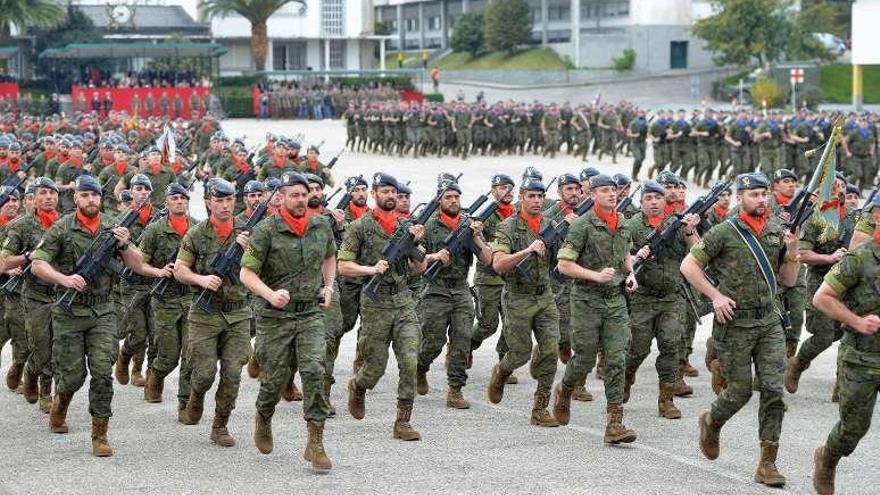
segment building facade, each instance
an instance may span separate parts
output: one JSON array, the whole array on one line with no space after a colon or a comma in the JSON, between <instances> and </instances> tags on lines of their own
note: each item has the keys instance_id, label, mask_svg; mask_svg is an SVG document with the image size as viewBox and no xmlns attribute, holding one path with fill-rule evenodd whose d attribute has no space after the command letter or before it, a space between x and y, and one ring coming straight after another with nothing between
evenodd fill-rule
<instances>
[{"instance_id":1,"label":"building facade","mask_svg":"<svg viewBox=\"0 0 880 495\"><path fill-rule=\"evenodd\" d=\"M704 49L703 42L691 34L690 27L696 19L711 13L708 1L696 0L528 0L532 25L532 44L551 47L580 68L595 68L610 67L626 48L636 51L635 69L655 71L674 69L712 67L711 54ZM389 48L409 50L447 50L456 21L463 13L484 10L489 0L374 0L375 19L390 28Z\"/></svg>"}]
</instances>

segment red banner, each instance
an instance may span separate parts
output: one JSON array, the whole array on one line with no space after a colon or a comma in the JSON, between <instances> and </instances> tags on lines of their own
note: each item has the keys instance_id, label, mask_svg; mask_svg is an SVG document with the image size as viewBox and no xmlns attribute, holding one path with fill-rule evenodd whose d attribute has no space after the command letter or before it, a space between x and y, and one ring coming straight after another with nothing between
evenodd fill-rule
<instances>
[{"instance_id":1,"label":"red banner","mask_svg":"<svg viewBox=\"0 0 880 495\"><path fill-rule=\"evenodd\" d=\"M19 94L19 88L18 83L14 82L2 82L0 85L0 97L10 98L17 98Z\"/></svg>"},{"instance_id":2,"label":"red banner","mask_svg":"<svg viewBox=\"0 0 880 495\"><path fill-rule=\"evenodd\" d=\"M420 104L424 101L424 97L421 91L415 90L400 90L399 93L400 99L408 103L414 101Z\"/></svg>"},{"instance_id":3,"label":"red banner","mask_svg":"<svg viewBox=\"0 0 880 495\"><path fill-rule=\"evenodd\" d=\"M74 109L81 111L95 111L94 99L97 95L101 117L105 115L106 109L104 105L105 98L109 93L113 110L126 110L130 113L144 116L148 115L148 107L153 107L149 115L156 116L181 117L188 120L192 115L191 100L194 93L198 98L198 117L204 116L207 104L207 96L210 92L210 88L200 87L168 88L94 88L79 86L73 86L71 92ZM148 100L152 97L152 105ZM138 106L137 110L133 107Z\"/></svg>"}]
</instances>

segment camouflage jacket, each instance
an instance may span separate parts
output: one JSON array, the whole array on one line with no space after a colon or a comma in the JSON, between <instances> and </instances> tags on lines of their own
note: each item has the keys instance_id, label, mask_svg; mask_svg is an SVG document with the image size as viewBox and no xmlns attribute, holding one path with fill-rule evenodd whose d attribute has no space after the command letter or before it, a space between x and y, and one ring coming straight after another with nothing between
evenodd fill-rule
<instances>
[{"instance_id":1,"label":"camouflage jacket","mask_svg":"<svg viewBox=\"0 0 880 495\"><path fill-rule=\"evenodd\" d=\"M182 240L177 260L187 263L195 273L203 275L212 274L211 264L216 255L224 253L233 243L245 224L235 219L233 231L225 241L221 242L209 220L207 219L190 228ZM215 302L228 303L244 302L247 298L248 292L242 284L232 284L225 279L214 297ZM194 286L193 290L201 293L202 288Z\"/></svg>"},{"instance_id":2,"label":"camouflage jacket","mask_svg":"<svg viewBox=\"0 0 880 495\"><path fill-rule=\"evenodd\" d=\"M680 287L683 282L683 278L680 272L680 264L688 252L685 236L681 228L676 233L674 238L667 242L661 254L644 262L636 278L638 286L635 294L666 300L674 300L680 291ZM646 221L644 214L640 212L633 217L627 224L634 252L645 245L648 237L654 230ZM667 218L664 223L672 221L671 217Z\"/></svg>"},{"instance_id":3,"label":"camouflage jacket","mask_svg":"<svg viewBox=\"0 0 880 495\"><path fill-rule=\"evenodd\" d=\"M840 299L851 311L860 316L871 314L880 315L880 244L873 240L848 253L825 275L824 282L840 295ZM842 339L840 358L849 362L878 369L874 374L880 374L880 335L876 334L871 336L863 335L846 327L847 331Z\"/></svg>"},{"instance_id":4,"label":"camouflage jacket","mask_svg":"<svg viewBox=\"0 0 880 495\"><path fill-rule=\"evenodd\" d=\"M849 247L841 245L841 239L845 231L851 231L854 227L854 223L851 215L847 214L844 219L840 222L839 231L834 239L818 242L823 231L823 227L811 219L803 226L803 233L799 245L799 249L812 251L818 254L827 255L833 253L842 247ZM808 265L808 273L811 279L815 280L816 286L821 282L822 277L831 269L832 265L828 264L824 265Z\"/></svg>"},{"instance_id":5,"label":"camouflage jacket","mask_svg":"<svg viewBox=\"0 0 880 495\"><path fill-rule=\"evenodd\" d=\"M181 244L182 239L171 226L166 216L146 226L143 230L143 236L138 247L142 254L144 262L159 269L176 260L174 256ZM189 295L189 290L172 277L166 290L167 295ZM194 226L197 222L189 216L188 222L190 227Z\"/></svg>"},{"instance_id":6,"label":"camouflage jacket","mask_svg":"<svg viewBox=\"0 0 880 495\"><path fill-rule=\"evenodd\" d=\"M5 236L0 254L4 258L21 254L27 251L34 251L46 232L34 212L17 218L8 224L5 229ZM54 293L53 286L34 276L31 275L25 278L21 287L22 292L32 299L44 302L52 301Z\"/></svg>"},{"instance_id":7,"label":"camouflage jacket","mask_svg":"<svg viewBox=\"0 0 880 495\"><path fill-rule=\"evenodd\" d=\"M387 244L401 235L409 235L403 229L399 228L390 236L386 234L372 215L366 212L362 217L350 223L347 228L337 254L338 261L353 261L364 266L372 266L384 258L383 252ZM407 260L403 259L397 266L391 266L381 277L381 285L393 287L398 291L406 287L408 271Z\"/></svg>"},{"instance_id":8,"label":"camouflage jacket","mask_svg":"<svg viewBox=\"0 0 880 495\"><path fill-rule=\"evenodd\" d=\"M164 192L167 186L176 180L176 174L167 167L163 166L158 175L154 175L149 169L143 171L129 168L122 180L126 187L130 187L130 182L134 175L140 173L144 174L150 179L152 187L152 193L150 197L150 201L154 208L161 209L164 205Z\"/></svg>"},{"instance_id":9,"label":"camouflage jacket","mask_svg":"<svg viewBox=\"0 0 880 495\"><path fill-rule=\"evenodd\" d=\"M504 279L494 271L491 266L484 265L477 262L474 278L474 284L493 285L504 285ZM496 211L483 225L483 236L487 243L491 243L494 241L498 227L503 220L500 214Z\"/></svg>"},{"instance_id":10,"label":"camouflage jacket","mask_svg":"<svg viewBox=\"0 0 880 495\"><path fill-rule=\"evenodd\" d=\"M470 267L473 261L473 255L469 245L464 245L460 251L456 253L451 252L452 257L452 261L449 266L443 266L439 271L435 280L467 280ZM426 232L422 241L427 253L435 253L446 247L443 242L451 231L437 216L433 216L426 222L425 226ZM464 216L460 215L459 224L464 221Z\"/></svg>"},{"instance_id":11,"label":"camouflage jacket","mask_svg":"<svg viewBox=\"0 0 880 495\"><path fill-rule=\"evenodd\" d=\"M616 232L612 233L604 222L597 215L594 209L574 221L557 255L559 260L575 261L578 265L594 271L600 271L608 266L615 269L615 275L610 283L601 284L581 279L575 279L571 296L579 296L597 303L602 299L613 299L623 295L621 287L626 274L624 264L632 246L632 237L627 223L621 218Z\"/></svg>"},{"instance_id":12,"label":"camouflage jacket","mask_svg":"<svg viewBox=\"0 0 880 495\"><path fill-rule=\"evenodd\" d=\"M492 253L501 252L507 254L511 254L521 251L526 248L533 242L538 239L538 235L532 232L526 223L518 214L513 214L498 225L492 245ZM530 261L523 264L527 277L517 269L513 269L502 275L506 287L515 290L550 285L550 278L551 262L549 256L545 257L532 256ZM546 218L542 217L539 231L551 222Z\"/></svg>"}]
</instances>

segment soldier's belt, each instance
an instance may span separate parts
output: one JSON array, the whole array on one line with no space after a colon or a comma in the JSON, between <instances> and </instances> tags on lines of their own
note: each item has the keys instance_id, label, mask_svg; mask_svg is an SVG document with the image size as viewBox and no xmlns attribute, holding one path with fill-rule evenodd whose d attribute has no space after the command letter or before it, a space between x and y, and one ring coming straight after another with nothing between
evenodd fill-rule
<instances>
[{"instance_id":1,"label":"soldier's belt","mask_svg":"<svg viewBox=\"0 0 880 495\"><path fill-rule=\"evenodd\" d=\"M400 284L380 284L376 286L375 293L385 295L396 295L404 290L407 286Z\"/></svg>"},{"instance_id":2,"label":"soldier's belt","mask_svg":"<svg viewBox=\"0 0 880 495\"><path fill-rule=\"evenodd\" d=\"M148 285L152 279L136 274L132 274L128 279L123 282L129 287Z\"/></svg>"},{"instance_id":3,"label":"soldier's belt","mask_svg":"<svg viewBox=\"0 0 880 495\"><path fill-rule=\"evenodd\" d=\"M78 293L75 298L73 303L75 303L87 306L92 306L100 304L105 304L110 302L110 298L109 294L99 295Z\"/></svg>"},{"instance_id":4,"label":"soldier's belt","mask_svg":"<svg viewBox=\"0 0 880 495\"><path fill-rule=\"evenodd\" d=\"M224 312L229 312L238 310L244 308L248 305L248 300L241 300L239 301L230 301L219 303L215 306L219 311Z\"/></svg>"},{"instance_id":5,"label":"soldier's belt","mask_svg":"<svg viewBox=\"0 0 880 495\"><path fill-rule=\"evenodd\" d=\"M748 319L759 320L777 312L773 306L766 306L768 307L754 308L737 308L734 312L734 318L737 320L743 320Z\"/></svg>"},{"instance_id":6,"label":"soldier's belt","mask_svg":"<svg viewBox=\"0 0 880 495\"><path fill-rule=\"evenodd\" d=\"M550 287L547 285L524 285L510 284L507 288L509 292L516 294L527 295L541 295L546 292L550 292Z\"/></svg>"},{"instance_id":7,"label":"soldier's belt","mask_svg":"<svg viewBox=\"0 0 880 495\"><path fill-rule=\"evenodd\" d=\"M285 307L283 311L295 313L300 313L309 312L313 310L318 309L319 305L317 301L291 301ZM264 305L268 309L277 310L277 308L274 308L267 300Z\"/></svg>"},{"instance_id":8,"label":"soldier's belt","mask_svg":"<svg viewBox=\"0 0 880 495\"><path fill-rule=\"evenodd\" d=\"M164 296L167 297L181 296L191 292L191 287L187 285L174 282L169 282L165 290Z\"/></svg>"},{"instance_id":9,"label":"soldier's belt","mask_svg":"<svg viewBox=\"0 0 880 495\"><path fill-rule=\"evenodd\" d=\"M438 278L431 281L430 285L452 289L467 289L467 280L463 278Z\"/></svg>"},{"instance_id":10,"label":"soldier's belt","mask_svg":"<svg viewBox=\"0 0 880 495\"><path fill-rule=\"evenodd\" d=\"M55 291L53 287L38 283L31 283L27 285L26 290L25 289L26 294L31 293L36 293L51 297L54 297Z\"/></svg>"}]
</instances>

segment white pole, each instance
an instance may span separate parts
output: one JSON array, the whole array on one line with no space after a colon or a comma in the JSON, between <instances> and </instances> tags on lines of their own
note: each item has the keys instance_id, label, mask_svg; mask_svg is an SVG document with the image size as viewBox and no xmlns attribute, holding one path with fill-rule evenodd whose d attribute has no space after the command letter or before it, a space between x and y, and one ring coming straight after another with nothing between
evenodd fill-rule
<instances>
[{"instance_id":1,"label":"white pole","mask_svg":"<svg viewBox=\"0 0 880 495\"><path fill-rule=\"evenodd\" d=\"M386 68L386 55L385 38L379 39L380 43L380 69L384 71Z\"/></svg>"},{"instance_id":2,"label":"white pole","mask_svg":"<svg viewBox=\"0 0 880 495\"><path fill-rule=\"evenodd\" d=\"M797 84L793 76L791 79L791 91L792 97L791 101L792 107L793 112L797 112L796 97L796 92Z\"/></svg>"}]
</instances>

